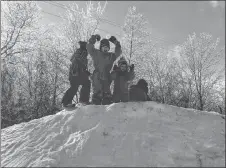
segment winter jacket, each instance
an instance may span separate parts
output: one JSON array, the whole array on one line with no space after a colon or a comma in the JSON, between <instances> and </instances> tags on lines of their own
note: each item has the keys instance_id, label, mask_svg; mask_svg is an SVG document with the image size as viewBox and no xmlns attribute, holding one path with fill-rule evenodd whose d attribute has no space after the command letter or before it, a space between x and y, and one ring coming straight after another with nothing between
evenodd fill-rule
<instances>
[{"instance_id":1,"label":"winter jacket","mask_svg":"<svg viewBox=\"0 0 226 168\"><path fill-rule=\"evenodd\" d=\"M129 101L147 101L147 96L145 92L139 87L136 85L132 85L129 90Z\"/></svg>"},{"instance_id":2,"label":"winter jacket","mask_svg":"<svg viewBox=\"0 0 226 168\"><path fill-rule=\"evenodd\" d=\"M130 86L129 93L129 101L150 101L150 99L148 95L147 96L148 90L148 86L146 81L142 79L141 80L140 79L136 85L134 85Z\"/></svg>"},{"instance_id":3,"label":"winter jacket","mask_svg":"<svg viewBox=\"0 0 226 168\"><path fill-rule=\"evenodd\" d=\"M118 42L116 45L115 49L115 53L109 52L105 53L97 49L95 49L94 45L96 41L96 38L93 34L92 36L89 40L89 42L87 45L87 50L90 55L91 56L93 60L93 64L96 72L98 72L98 78L101 80L109 80L110 72L111 69L115 60L120 56L122 52L120 43Z\"/></svg>"},{"instance_id":4,"label":"winter jacket","mask_svg":"<svg viewBox=\"0 0 226 168\"><path fill-rule=\"evenodd\" d=\"M71 62L69 74L69 77L76 76L80 76L86 73L88 73L87 66L88 62L87 55L88 55L87 51L83 49L84 50L80 49L77 49L75 53L72 56L70 60Z\"/></svg>"},{"instance_id":5,"label":"winter jacket","mask_svg":"<svg viewBox=\"0 0 226 168\"><path fill-rule=\"evenodd\" d=\"M114 82L113 99L114 102L120 102L120 101L124 102L128 101L128 89L129 91L128 81L129 81L133 80L135 76L134 71L129 71L123 72L119 69L115 70L114 69L111 73L111 78Z\"/></svg>"}]
</instances>

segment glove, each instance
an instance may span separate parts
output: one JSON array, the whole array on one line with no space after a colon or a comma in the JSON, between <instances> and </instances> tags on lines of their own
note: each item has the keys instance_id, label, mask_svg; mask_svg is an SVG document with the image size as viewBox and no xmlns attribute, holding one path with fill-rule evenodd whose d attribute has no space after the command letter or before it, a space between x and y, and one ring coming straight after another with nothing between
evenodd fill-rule
<instances>
[{"instance_id":1,"label":"glove","mask_svg":"<svg viewBox=\"0 0 226 168\"><path fill-rule=\"evenodd\" d=\"M133 71L134 69L134 65L133 63L130 67L130 71Z\"/></svg>"},{"instance_id":2,"label":"glove","mask_svg":"<svg viewBox=\"0 0 226 168\"><path fill-rule=\"evenodd\" d=\"M114 71L117 70L118 66L117 68L117 65L114 65L113 69Z\"/></svg>"},{"instance_id":3,"label":"glove","mask_svg":"<svg viewBox=\"0 0 226 168\"><path fill-rule=\"evenodd\" d=\"M109 38L109 41L115 44L117 40L116 37L112 36Z\"/></svg>"},{"instance_id":4,"label":"glove","mask_svg":"<svg viewBox=\"0 0 226 168\"><path fill-rule=\"evenodd\" d=\"M101 37L99 34L94 35L96 36L96 40L99 41L100 41Z\"/></svg>"}]
</instances>

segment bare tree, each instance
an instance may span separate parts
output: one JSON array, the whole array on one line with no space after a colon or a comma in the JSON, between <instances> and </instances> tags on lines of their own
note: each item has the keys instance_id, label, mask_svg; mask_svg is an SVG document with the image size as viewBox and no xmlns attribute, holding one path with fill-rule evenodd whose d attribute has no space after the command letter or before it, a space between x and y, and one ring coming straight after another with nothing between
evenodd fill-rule
<instances>
[{"instance_id":1,"label":"bare tree","mask_svg":"<svg viewBox=\"0 0 226 168\"><path fill-rule=\"evenodd\" d=\"M88 1L90 2L86 2L86 6L85 8L81 8L75 3L70 4L69 6L65 6L67 9L64 21L60 27L60 32L62 32L62 36L63 36L65 41L68 46L66 51L65 53L68 57L69 58L75 52L78 47L78 42L81 41L88 41L92 34L94 34L98 33L98 27L103 14L107 3L105 1L105 5L101 5L100 2L96 4L93 3L95 2ZM93 63L91 57L88 57L88 63L89 71L93 71L94 70ZM92 89L91 87L91 91L92 93ZM69 68L69 63L68 66Z\"/></svg>"},{"instance_id":2,"label":"bare tree","mask_svg":"<svg viewBox=\"0 0 226 168\"><path fill-rule=\"evenodd\" d=\"M129 7L124 23L123 28L123 35L122 39L123 51L123 55L128 59L129 63L133 62L137 59L136 58L145 53L145 51L147 51L152 47L150 38L150 34L148 30L148 22L146 18L140 13L138 13L135 6L131 7Z\"/></svg>"},{"instance_id":3,"label":"bare tree","mask_svg":"<svg viewBox=\"0 0 226 168\"><path fill-rule=\"evenodd\" d=\"M37 29L36 24L38 20L39 8L38 8L36 3L31 1L24 2L14 1L2 1L1 3L3 7L2 10L1 25L2 23L1 32L1 57L2 59L6 59L6 57L13 56L20 53L29 51L33 43L33 39L37 37L34 34L34 29Z\"/></svg>"},{"instance_id":4,"label":"bare tree","mask_svg":"<svg viewBox=\"0 0 226 168\"><path fill-rule=\"evenodd\" d=\"M66 15L64 21L62 25L62 29L63 33L67 40L69 47L70 51L68 52L72 53L76 50L78 45L78 41L88 41L88 40L92 34L93 34L97 31L100 20L102 15L105 10L106 4L102 7L100 3L99 3L95 6L93 2L89 1L90 2L86 2L86 8L81 8L75 3L73 3L67 6L64 6L67 8Z\"/></svg>"},{"instance_id":5,"label":"bare tree","mask_svg":"<svg viewBox=\"0 0 226 168\"><path fill-rule=\"evenodd\" d=\"M7 116L3 125L7 123L8 124L16 122L17 110L17 101L19 96L20 104L21 104L22 99L20 99L21 92L19 88L18 81L24 79L20 74L19 69L20 65L19 65L24 58L24 54L32 52L34 48L37 37L38 24L37 23L39 16L39 9L35 2L30 1L24 2L14 1L1 1L2 8L1 17L1 65L2 89L1 87L2 95L1 93L2 98L1 102L2 106L2 116Z\"/></svg>"},{"instance_id":6,"label":"bare tree","mask_svg":"<svg viewBox=\"0 0 226 168\"><path fill-rule=\"evenodd\" d=\"M197 99L199 106L198 104L198 109L203 111L206 103L206 99L212 95L207 91L210 89L215 86L220 79L222 79L223 75L224 67L219 69L220 62L224 59L223 58L224 49L218 49L217 47L219 43L219 39L218 38L215 42L213 39L211 35L207 33L202 33L197 37L195 33L193 35L189 37L185 43L183 45L181 53L181 60L182 66L187 75L191 76L193 82L196 90Z\"/></svg>"},{"instance_id":7,"label":"bare tree","mask_svg":"<svg viewBox=\"0 0 226 168\"><path fill-rule=\"evenodd\" d=\"M46 47L45 52L47 59L46 61L48 65L48 69L50 74L50 78L49 78L51 85L51 91L52 109L54 110L59 103L57 102L59 102L62 95L61 95L65 90L64 84L66 81L65 76L68 76L68 57L66 53L67 47L64 45L66 44L61 37L60 38L57 34L53 33L52 43L49 46L49 48L47 48Z\"/></svg>"}]
</instances>

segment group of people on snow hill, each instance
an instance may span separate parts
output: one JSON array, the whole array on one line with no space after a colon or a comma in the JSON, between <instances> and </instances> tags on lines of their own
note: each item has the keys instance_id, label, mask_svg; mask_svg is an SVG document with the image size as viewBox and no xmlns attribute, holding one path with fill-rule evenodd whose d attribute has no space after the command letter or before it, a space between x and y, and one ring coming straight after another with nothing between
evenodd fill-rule
<instances>
[{"instance_id":1,"label":"group of people on snow hill","mask_svg":"<svg viewBox=\"0 0 226 168\"><path fill-rule=\"evenodd\" d=\"M81 85L80 95L79 102L89 104L89 100L91 85L91 80L92 82L93 92L91 104L100 105L105 105L113 103L121 102L136 101L146 101L150 100L147 94L148 92L148 84L144 79L140 79L136 85L132 85L129 89L128 86L128 81L133 80L135 76L134 71L134 65L129 66L126 60L122 57L118 60L118 65L114 65L112 72L111 70L113 65L116 60L122 53L120 42L113 36L108 39L101 39L100 35L92 35L88 42L79 41L80 48L78 48L71 58L71 63L69 73L70 88L66 92L63 97L62 101L63 107L68 107L73 106L72 101L78 90L78 87ZM93 61L94 69L92 75L88 70L88 61L87 57L89 53ZM109 52L110 48L110 42L115 45L115 52ZM114 87L113 94L111 94L110 86L113 81L114 83ZM100 41L100 48L96 49L94 46L97 41Z\"/></svg>"}]
</instances>

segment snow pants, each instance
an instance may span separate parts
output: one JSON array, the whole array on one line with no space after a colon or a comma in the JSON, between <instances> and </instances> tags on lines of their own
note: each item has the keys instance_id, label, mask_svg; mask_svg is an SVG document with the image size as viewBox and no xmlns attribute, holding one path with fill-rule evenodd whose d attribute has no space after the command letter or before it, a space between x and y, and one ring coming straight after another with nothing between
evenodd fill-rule
<instances>
[{"instance_id":1,"label":"snow pants","mask_svg":"<svg viewBox=\"0 0 226 168\"><path fill-rule=\"evenodd\" d=\"M110 77L110 73L109 75L109 79L107 80L102 80L99 78L99 74L98 72L94 70L92 77L93 94L92 99L92 103L96 105L101 105L111 104L112 102L112 97L110 89L111 82Z\"/></svg>"},{"instance_id":2,"label":"snow pants","mask_svg":"<svg viewBox=\"0 0 226 168\"><path fill-rule=\"evenodd\" d=\"M91 84L90 80L89 79L88 75L84 74L85 75L75 76L70 76L69 79L70 83L70 87L66 92L63 97L62 101L63 105L67 105L72 103L73 98L76 94L80 85L82 85L82 87L80 91L80 95L79 102L85 103L89 103L90 92Z\"/></svg>"}]
</instances>

